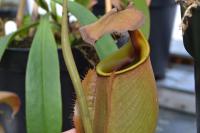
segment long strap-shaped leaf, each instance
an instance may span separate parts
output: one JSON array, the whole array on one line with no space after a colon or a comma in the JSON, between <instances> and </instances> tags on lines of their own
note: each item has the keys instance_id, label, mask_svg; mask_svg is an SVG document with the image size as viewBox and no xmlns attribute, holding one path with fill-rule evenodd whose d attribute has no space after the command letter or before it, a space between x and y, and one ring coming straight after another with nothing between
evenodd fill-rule
<instances>
[{"instance_id":1,"label":"long strap-shaped leaf","mask_svg":"<svg viewBox=\"0 0 200 133\"><path fill-rule=\"evenodd\" d=\"M74 0L77 2L85 6L86 7L88 7L90 2L92 1L90 0Z\"/></svg>"},{"instance_id":2,"label":"long strap-shaped leaf","mask_svg":"<svg viewBox=\"0 0 200 133\"><path fill-rule=\"evenodd\" d=\"M82 26L90 24L96 21L97 21L97 17L91 13L88 9L81 5L75 2L68 1L68 10L78 19ZM99 57L101 60L103 59L114 52L118 50L118 49L114 41L110 35L106 35L104 36L96 42L95 48ZM53 0L60 4L62 4L62 0Z\"/></svg>"},{"instance_id":3,"label":"long strap-shaped leaf","mask_svg":"<svg viewBox=\"0 0 200 133\"><path fill-rule=\"evenodd\" d=\"M61 113L62 115L61 104L61 90L59 70L59 64L56 43L52 33L50 24L47 18L43 18L41 21L33 41L29 56L28 64L27 68L26 77L26 111L27 129L28 133L60 133L61 131L62 118Z\"/></svg>"},{"instance_id":4,"label":"long strap-shaped leaf","mask_svg":"<svg viewBox=\"0 0 200 133\"><path fill-rule=\"evenodd\" d=\"M1 59L9 43L10 39L11 39L13 34L11 34L6 36L5 36L1 38L0 39L0 62L1 60Z\"/></svg>"},{"instance_id":5,"label":"long strap-shaped leaf","mask_svg":"<svg viewBox=\"0 0 200 133\"><path fill-rule=\"evenodd\" d=\"M143 12L146 18L145 21L144 25L141 27L141 30L145 37L146 38L148 39L150 34L150 15L148 6L146 2L146 0L132 0L134 3L135 7L136 7L141 11Z\"/></svg>"},{"instance_id":6,"label":"long strap-shaped leaf","mask_svg":"<svg viewBox=\"0 0 200 133\"><path fill-rule=\"evenodd\" d=\"M17 34L29 29L30 28L35 26L39 23L37 22L35 23L33 23L20 29L14 33L8 35L0 38L0 62L1 60L3 55L6 49L10 43L11 42L12 42L14 38Z\"/></svg>"}]
</instances>

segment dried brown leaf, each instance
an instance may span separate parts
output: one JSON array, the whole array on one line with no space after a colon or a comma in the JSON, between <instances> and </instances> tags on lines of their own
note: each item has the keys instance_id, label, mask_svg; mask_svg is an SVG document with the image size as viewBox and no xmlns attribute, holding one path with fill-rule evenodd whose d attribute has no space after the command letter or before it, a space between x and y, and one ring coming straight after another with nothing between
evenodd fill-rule
<instances>
[{"instance_id":1,"label":"dried brown leaf","mask_svg":"<svg viewBox=\"0 0 200 133\"><path fill-rule=\"evenodd\" d=\"M112 0L112 5L118 9L122 9L122 8L124 5L122 1L120 0Z\"/></svg>"},{"instance_id":2,"label":"dried brown leaf","mask_svg":"<svg viewBox=\"0 0 200 133\"><path fill-rule=\"evenodd\" d=\"M96 41L97 40L104 35L109 33L118 32L132 31L137 29L141 27L144 21L144 17L145 18L142 12L136 9L133 5L129 5L125 10L119 11L118 12L116 8L113 9L96 22L94 23L80 28L80 32L84 41L88 42L86 43L94 44Z\"/></svg>"},{"instance_id":3,"label":"dried brown leaf","mask_svg":"<svg viewBox=\"0 0 200 133\"><path fill-rule=\"evenodd\" d=\"M15 94L14 93L1 91L0 94L0 105L2 103L7 104L12 107L13 111L13 112L12 116L17 115L15 114L19 111L20 105L20 101L19 97Z\"/></svg>"}]
</instances>

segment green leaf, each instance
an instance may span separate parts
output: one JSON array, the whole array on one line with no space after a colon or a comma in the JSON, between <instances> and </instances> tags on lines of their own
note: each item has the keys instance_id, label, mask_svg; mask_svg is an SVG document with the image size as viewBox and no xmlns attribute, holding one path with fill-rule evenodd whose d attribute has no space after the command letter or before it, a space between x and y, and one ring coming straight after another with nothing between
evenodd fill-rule
<instances>
[{"instance_id":1,"label":"green leaf","mask_svg":"<svg viewBox=\"0 0 200 133\"><path fill-rule=\"evenodd\" d=\"M60 133L61 131L62 122L61 91L59 65L57 49L56 43L53 34L51 30L51 26L48 19L43 18L41 21L32 43L32 48L31 46L28 62L26 76L26 111L27 129L28 133Z\"/></svg>"},{"instance_id":2,"label":"green leaf","mask_svg":"<svg viewBox=\"0 0 200 133\"><path fill-rule=\"evenodd\" d=\"M150 16L149 9L146 3L146 0L132 0L137 8L142 11L144 12L142 13L144 13L146 17L145 22L141 29L141 30L147 39L149 38L150 30Z\"/></svg>"},{"instance_id":3,"label":"green leaf","mask_svg":"<svg viewBox=\"0 0 200 133\"><path fill-rule=\"evenodd\" d=\"M22 28L17 31L16 32L6 36L0 38L0 62L1 60L3 55L6 49L10 43L11 42L13 41L15 36L24 32L25 31L26 31L30 28L35 26L39 23L37 22L35 23L33 23Z\"/></svg>"},{"instance_id":4,"label":"green leaf","mask_svg":"<svg viewBox=\"0 0 200 133\"><path fill-rule=\"evenodd\" d=\"M71 13L78 19L82 26L83 25L87 25L92 23L98 20L96 16L92 14L92 12L88 10L88 9L81 5L75 2L68 1L68 8ZM106 35L97 41L95 48L99 57L101 60L110 55L116 51L118 50L118 49L114 41L110 35ZM60 4L62 4L62 0L53 0Z\"/></svg>"},{"instance_id":5,"label":"green leaf","mask_svg":"<svg viewBox=\"0 0 200 133\"><path fill-rule=\"evenodd\" d=\"M92 0L75 0L76 2L81 4L82 5L86 7L90 4L88 3Z\"/></svg>"},{"instance_id":6,"label":"green leaf","mask_svg":"<svg viewBox=\"0 0 200 133\"><path fill-rule=\"evenodd\" d=\"M0 38L0 62L1 60L3 55L5 51L9 44L9 43L11 40L13 34L11 34Z\"/></svg>"},{"instance_id":7,"label":"green leaf","mask_svg":"<svg viewBox=\"0 0 200 133\"><path fill-rule=\"evenodd\" d=\"M56 5L54 1L50 0L52 1L50 1L51 9L52 14L51 14L53 19L57 22L58 22L58 18Z\"/></svg>"},{"instance_id":8,"label":"green leaf","mask_svg":"<svg viewBox=\"0 0 200 133\"><path fill-rule=\"evenodd\" d=\"M35 0L36 3L41 7L47 11L49 11L48 5L46 1L44 0Z\"/></svg>"}]
</instances>

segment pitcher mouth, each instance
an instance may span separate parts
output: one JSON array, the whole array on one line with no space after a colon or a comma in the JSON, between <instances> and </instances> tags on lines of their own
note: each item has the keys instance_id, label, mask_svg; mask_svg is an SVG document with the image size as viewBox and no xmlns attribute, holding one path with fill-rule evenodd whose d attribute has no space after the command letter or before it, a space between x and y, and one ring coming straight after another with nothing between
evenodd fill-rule
<instances>
[{"instance_id":1,"label":"pitcher mouth","mask_svg":"<svg viewBox=\"0 0 200 133\"><path fill-rule=\"evenodd\" d=\"M133 41L137 41L139 45L139 57L136 59L135 59L128 65L117 71L114 71L114 68L121 62L126 58L131 56L132 55L134 51L133 47L131 43L134 43L130 41L129 42L129 43L125 45L116 52L106 58L99 63L96 68L97 74L99 74L101 76L109 76L114 73L118 75L119 74L121 74L127 72L136 68L142 64L149 58L150 50L149 45L147 41L143 35L139 30L135 30L137 31L134 31L134 36L138 39ZM131 38L130 40L132 40Z\"/></svg>"}]
</instances>

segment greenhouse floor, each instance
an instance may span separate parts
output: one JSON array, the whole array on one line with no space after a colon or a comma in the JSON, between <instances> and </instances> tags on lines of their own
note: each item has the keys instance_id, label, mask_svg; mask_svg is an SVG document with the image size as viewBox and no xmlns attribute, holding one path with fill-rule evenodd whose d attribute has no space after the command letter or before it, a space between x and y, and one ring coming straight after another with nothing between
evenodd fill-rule
<instances>
[{"instance_id":1,"label":"greenhouse floor","mask_svg":"<svg viewBox=\"0 0 200 133\"><path fill-rule=\"evenodd\" d=\"M196 133L195 116L193 115L188 114L175 111L170 110L163 108L161 108L160 110L159 123L158 121L157 133Z\"/></svg>"}]
</instances>

